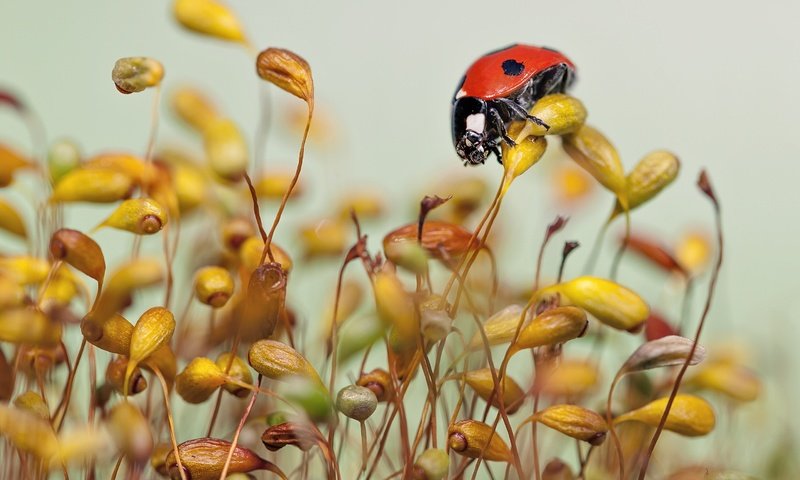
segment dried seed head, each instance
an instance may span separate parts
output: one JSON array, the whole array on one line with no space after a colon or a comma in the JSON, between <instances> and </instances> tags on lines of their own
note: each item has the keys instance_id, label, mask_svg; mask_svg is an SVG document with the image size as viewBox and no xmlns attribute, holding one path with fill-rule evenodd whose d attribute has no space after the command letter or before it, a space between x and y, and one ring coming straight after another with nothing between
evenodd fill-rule
<instances>
[{"instance_id":1,"label":"dried seed head","mask_svg":"<svg viewBox=\"0 0 800 480\"><path fill-rule=\"evenodd\" d=\"M367 373L362 373L356 383L358 386L362 386L372 390L379 402L388 402L393 400L395 393L394 386L389 373L385 370L379 368Z\"/></svg>"},{"instance_id":2,"label":"dried seed head","mask_svg":"<svg viewBox=\"0 0 800 480\"><path fill-rule=\"evenodd\" d=\"M470 458L481 458L486 461L501 461L510 463L512 459L511 452L502 438L494 431L490 425L474 420L463 420L450 425L448 432L448 447L461 455Z\"/></svg>"},{"instance_id":3,"label":"dried seed head","mask_svg":"<svg viewBox=\"0 0 800 480\"><path fill-rule=\"evenodd\" d=\"M684 394L679 394L675 397L665 424L664 428L684 436L701 436L710 433L715 425L715 415L709 403L700 397ZM628 421L638 421L654 428L658 426L665 410L669 397L663 397L640 408L621 415L614 419L614 425Z\"/></svg>"},{"instance_id":4,"label":"dried seed head","mask_svg":"<svg viewBox=\"0 0 800 480\"><path fill-rule=\"evenodd\" d=\"M171 339L175 328L175 320L173 314L168 310L162 307L153 307L143 313L134 327L131 338L129 360L125 378L125 385L128 385L134 368L141 362L161 347L167 345ZM128 391L127 387L122 391Z\"/></svg>"},{"instance_id":5,"label":"dried seed head","mask_svg":"<svg viewBox=\"0 0 800 480\"><path fill-rule=\"evenodd\" d=\"M34 163L33 162L14 150L5 145L0 144L0 188L7 186L12 182L13 177L17 170L24 168L34 168Z\"/></svg>"},{"instance_id":6,"label":"dried seed head","mask_svg":"<svg viewBox=\"0 0 800 480\"><path fill-rule=\"evenodd\" d=\"M581 308L608 326L622 330L632 330L640 326L647 318L649 314L649 308L642 298L632 291L612 281L600 278L588 276L583 276L549 288L566 296L571 303Z\"/></svg>"},{"instance_id":7,"label":"dried seed head","mask_svg":"<svg viewBox=\"0 0 800 480\"><path fill-rule=\"evenodd\" d=\"M346 416L362 423L373 414L377 407L378 400L375 394L368 388L355 385L350 385L341 389L338 394L336 401L336 408Z\"/></svg>"},{"instance_id":8,"label":"dried seed head","mask_svg":"<svg viewBox=\"0 0 800 480\"><path fill-rule=\"evenodd\" d=\"M280 88L312 105L314 101L314 88L312 74L310 66L303 58L288 50L276 48L268 48L259 54L256 63L256 69L258 74L262 79L274 84Z\"/></svg>"},{"instance_id":9,"label":"dried seed head","mask_svg":"<svg viewBox=\"0 0 800 480\"><path fill-rule=\"evenodd\" d=\"M238 126L232 120L225 118L218 118L211 121L203 130L204 146L209 166L214 173L220 178L228 181L235 182L241 180L248 169L249 155L246 142Z\"/></svg>"},{"instance_id":10,"label":"dried seed head","mask_svg":"<svg viewBox=\"0 0 800 480\"><path fill-rule=\"evenodd\" d=\"M414 223L403 226L391 232L384 237L383 244L384 251L388 259L394 263L403 266L409 263L405 257L413 259L414 251L409 252L409 244L415 245L419 243L431 257L436 258L453 266L471 249L477 249L480 243L477 239L470 243L473 234L461 226L441 221L429 220L423 226L421 239L418 243L418 224ZM411 262L411 266L417 263Z\"/></svg>"},{"instance_id":11,"label":"dried seed head","mask_svg":"<svg viewBox=\"0 0 800 480\"><path fill-rule=\"evenodd\" d=\"M107 428L119 451L135 461L143 461L149 458L153 449L153 438L148 421L136 405L127 401L121 401L110 410L106 423Z\"/></svg>"},{"instance_id":12,"label":"dried seed head","mask_svg":"<svg viewBox=\"0 0 800 480\"><path fill-rule=\"evenodd\" d=\"M127 357L120 356L111 360L107 367L105 377L107 383L123 396L134 395L146 389L147 385L147 381L137 366L134 370L131 376L128 392L124 391L124 384L128 361Z\"/></svg>"},{"instance_id":13,"label":"dried seed head","mask_svg":"<svg viewBox=\"0 0 800 480\"><path fill-rule=\"evenodd\" d=\"M632 373L650 369L684 364L691 353L693 353L688 365L695 365L703 361L706 355L705 348L700 345L692 352L694 342L687 338L679 336L667 336L645 343L633 352L620 369L618 375Z\"/></svg>"},{"instance_id":14,"label":"dried seed head","mask_svg":"<svg viewBox=\"0 0 800 480\"><path fill-rule=\"evenodd\" d=\"M586 314L582 309L569 306L550 308L536 317L526 326L522 329L516 343L511 347L517 350L532 348L548 345L556 345L573 339L583 334L588 324Z\"/></svg>"},{"instance_id":15,"label":"dried seed head","mask_svg":"<svg viewBox=\"0 0 800 480\"><path fill-rule=\"evenodd\" d=\"M412 298L404 288L400 280L393 271L385 268L373 276L373 291L378 315L386 326L391 326L397 336L399 342L405 345L411 344L415 346L419 333L419 323Z\"/></svg>"},{"instance_id":16,"label":"dried seed head","mask_svg":"<svg viewBox=\"0 0 800 480\"><path fill-rule=\"evenodd\" d=\"M627 176L626 180L628 192L629 209L638 207L652 198L674 181L679 172L680 162L675 155L667 151L659 150L650 153L643 157L640 161ZM616 210L621 213L622 208L618 205Z\"/></svg>"},{"instance_id":17,"label":"dried seed head","mask_svg":"<svg viewBox=\"0 0 800 480\"><path fill-rule=\"evenodd\" d=\"M294 171L281 171L279 172L271 172L265 174L255 182L255 187L258 198L280 201L289 189L294 177ZM289 198L292 199L302 194L303 188L301 181L293 187Z\"/></svg>"},{"instance_id":18,"label":"dried seed head","mask_svg":"<svg viewBox=\"0 0 800 480\"><path fill-rule=\"evenodd\" d=\"M503 185L501 194L505 194L512 181L524 173L541 159L547 147L547 142L544 137L526 137L519 139L518 137L516 146L511 146L504 142L502 150L504 173ZM523 122L514 122L509 128L509 134L512 138L522 130L523 126Z\"/></svg>"},{"instance_id":19,"label":"dried seed head","mask_svg":"<svg viewBox=\"0 0 800 480\"><path fill-rule=\"evenodd\" d=\"M288 445L294 446L303 451L308 451L323 440L319 435L318 431L309 425L304 423L294 422L287 422L267 428L263 433L261 437L262 442L269 451L276 451Z\"/></svg>"},{"instance_id":20,"label":"dried seed head","mask_svg":"<svg viewBox=\"0 0 800 480\"><path fill-rule=\"evenodd\" d=\"M240 357L234 355L232 363L230 359L232 355L228 352L224 352L218 357L216 363L217 367L224 372L227 370L226 376L237 380L242 383L248 384L252 384L253 380L251 372L246 362ZM239 385L226 380L223 388L230 393L238 397L245 397L251 391ZM227 368L230 363L230 369Z\"/></svg>"},{"instance_id":21,"label":"dried seed head","mask_svg":"<svg viewBox=\"0 0 800 480\"><path fill-rule=\"evenodd\" d=\"M49 422L50 420L50 413L48 408L41 395L35 392L29 390L19 395L15 398L13 403L15 407L33 414L43 420Z\"/></svg>"},{"instance_id":22,"label":"dried seed head","mask_svg":"<svg viewBox=\"0 0 800 480\"><path fill-rule=\"evenodd\" d=\"M150 235L158 232L167 224L167 214L163 207L153 199L143 198L126 200L119 205L111 215L97 227L106 226L127 231L140 235Z\"/></svg>"},{"instance_id":23,"label":"dried seed head","mask_svg":"<svg viewBox=\"0 0 800 480\"><path fill-rule=\"evenodd\" d=\"M542 473L542 480L574 480L574 476L568 465L556 457L548 463Z\"/></svg>"},{"instance_id":24,"label":"dried seed head","mask_svg":"<svg viewBox=\"0 0 800 480\"><path fill-rule=\"evenodd\" d=\"M0 199L0 229L1 229L25 239L27 238L27 230L24 221L12 204L9 203L2 199Z\"/></svg>"},{"instance_id":25,"label":"dried seed head","mask_svg":"<svg viewBox=\"0 0 800 480\"><path fill-rule=\"evenodd\" d=\"M529 113L546 124L549 128L533 122L527 122L523 131L525 136L564 135L576 132L585 122L588 113L580 100L565 94L552 94L547 95L536 101Z\"/></svg>"},{"instance_id":26,"label":"dried seed head","mask_svg":"<svg viewBox=\"0 0 800 480\"><path fill-rule=\"evenodd\" d=\"M264 243L260 236L251 236L242 243L238 253L243 267L248 271L253 271L261 265L261 259L264 248ZM270 246L275 262L278 263L287 274L292 270L293 264L291 258L287 252L273 242Z\"/></svg>"},{"instance_id":27,"label":"dried seed head","mask_svg":"<svg viewBox=\"0 0 800 480\"><path fill-rule=\"evenodd\" d=\"M228 441L211 438L200 438L184 442L178 445L178 451L186 478L190 480L218 480L222 473L231 445ZM260 470L280 471L275 465L261 458L254 452L244 447L237 445L233 452L228 470L228 474L245 473ZM174 451L170 451L166 458L166 468L171 479L178 480L182 478L179 471ZM281 477L285 478L281 471Z\"/></svg>"},{"instance_id":28,"label":"dried seed head","mask_svg":"<svg viewBox=\"0 0 800 480\"><path fill-rule=\"evenodd\" d=\"M32 285L41 284L46 278L50 269L50 264L45 260L35 257L21 255L23 256L0 257L0 274L20 285Z\"/></svg>"},{"instance_id":29,"label":"dried seed head","mask_svg":"<svg viewBox=\"0 0 800 480\"><path fill-rule=\"evenodd\" d=\"M63 139L55 142L49 147L47 158L47 166L51 181L55 184L59 183L64 176L79 166L81 159L81 153L79 148L75 143L70 140Z\"/></svg>"},{"instance_id":30,"label":"dried seed head","mask_svg":"<svg viewBox=\"0 0 800 480\"><path fill-rule=\"evenodd\" d=\"M209 359L202 357L196 357L186 367L176 378L176 391L185 401L195 404L204 402L221 386L226 382L225 375L221 368L215 363Z\"/></svg>"},{"instance_id":31,"label":"dried seed head","mask_svg":"<svg viewBox=\"0 0 800 480\"><path fill-rule=\"evenodd\" d=\"M16 307L0 311L0 340L16 344L28 344L36 346L49 347L58 345L62 336L62 327L61 323L51 321L49 317L40 310L30 307Z\"/></svg>"},{"instance_id":32,"label":"dried seed head","mask_svg":"<svg viewBox=\"0 0 800 480\"><path fill-rule=\"evenodd\" d=\"M251 274L243 304L242 320L243 335L244 339L256 339L270 337L275 330L281 315L285 314L285 300L287 281L287 276L280 264L276 263L267 263L257 267Z\"/></svg>"},{"instance_id":33,"label":"dried seed head","mask_svg":"<svg viewBox=\"0 0 800 480\"><path fill-rule=\"evenodd\" d=\"M324 385L312 365L300 354L295 350L287 345L273 340L259 340L250 347L248 354L248 362L257 372L266 377L276 380L286 380L292 377L299 377L311 380L324 388Z\"/></svg>"},{"instance_id":34,"label":"dried seed head","mask_svg":"<svg viewBox=\"0 0 800 480\"><path fill-rule=\"evenodd\" d=\"M605 439L608 428L606 421L598 413L576 405L563 404L551 406L533 415L530 420L539 422L570 437L587 442L593 445L600 445Z\"/></svg>"},{"instance_id":35,"label":"dried seed head","mask_svg":"<svg viewBox=\"0 0 800 480\"><path fill-rule=\"evenodd\" d=\"M191 87L182 87L173 92L171 99L171 106L176 115L182 120L199 132L201 132L210 124L219 117L219 113L211 101L200 91Z\"/></svg>"},{"instance_id":36,"label":"dried seed head","mask_svg":"<svg viewBox=\"0 0 800 480\"><path fill-rule=\"evenodd\" d=\"M618 153L612 144L598 131L592 127L585 125L574 134L564 136L563 148L575 162L589 173L601 184L610 191L618 195L624 195L627 185L623 167Z\"/></svg>"},{"instance_id":37,"label":"dried seed head","mask_svg":"<svg viewBox=\"0 0 800 480\"><path fill-rule=\"evenodd\" d=\"M41 460L46 462L54 456L58 449L58 441L49 421L44 420L36 414L17 408L13 408L6 405L0 405L0 435L6 438L15 447L21 451L31 453Z\"/></svg>"},{"instance_id":38,"label":"dried seed head","mask_svg":"<svg viewBox=\"0 0 800 480\"><path fill-rule=\"evenodd\" d=\"M173 13L177 21L185 28L191 31L223 40L237 42L246 42L245 35L238 19L227 7L214 0L176 0L173 4Z\"/></svg>"},{"instance_id":39,"label":"dried seed head","mask_svg":"<svg viewBox=\"0 0 800 480\"><path fill-rule=\"evenodd\" d=\"M49 248L50 254L54 259L63 261L97 281L101 282L105 274L106 266L103 252L97 243L86 235L76 230L66 229L59 229L51 237Z\"/></svg>"},{"instance_id":40,"label":"dried seed head","mask_svg":"<svg viewBox=\"0 0 800 480\"><path fill-rule=\"evenodd\" d=\"M117 89L124 94L128 94L143 91L144 89L160 85L162 79L164 74L164 70L161 63L149 57L126 57L117 60L112 71L112 79Z\"/></svg>"},{"instance_id":41,"label":"dried seed head","mask_svg":"<svg viewBox=\"0 0 800 480\"><path fill-rule=\"evenodd\" d=\"M479 397L486 401L492 399L491 404L499 409L500 403L498 397L495 391L495 385L490 368L483 368L485 369L474 370L464 374L464 381L477 393ZM513 414L521 407L525 399L525 393L520 387L515 380L506 374L502 380L503 403L505 410L508 414Z\"/></svg>"},{"instance_id":42,"label":"dried seed head","mask_svg":"<svg viewBox=\"0 0 800 480\"><path fill-rule=\"evenodd\" d=\"M686 385L701 389L706 389L721 393L735 400L742 402L750 402L756 400L760 394L763 386L756 373L743 366L720 361L716 361L700 367L694 376L687 380Z\"/></svg>"},{"instance_id":43,"label":"dried seed head","mask_svg":"<svg viewBox=\"0 0 800 480\"><path fill-rule=\"evenodd\" d=\"M513 304L507 306L493 314L484 324L484 330L490 346L511 342L519 324L523 320L522 315L524 308L519 305ZM480 332L476 332L471 339L468 347L470 351L481 350L484 344Z\"/></svg>"},{"instance_id":44,"label":"dried seed head","mask_svg":"<svg viewBox=\"0 0 800 480\"><path fill-rule=\"evenodd\" d=\"M599 373L597 365L583 360L577 360L563 359L554 369L548 372L545 379L542 383L541 388L543 393L555 398L577 398L582 397L594 391L599 384Z\"/></svg>"},{"instance_id":45,"label":"dried seed head","mask_svg":"<svg viewBox=\"0 0 800 480\"><path fill-rule=\"evenodd\" d=\"M412 480L442 480L447 474L449 470L449 456L443 449L431 448L426 450L419 456L415 462L412 474Z\"/></svg>"},{"instance_id":46,"label":"dried seed head","mask_svg":"<svg viewBox=\"0 0 800 480\"><path fill-rule=\"evenodd\" d=\"M232 295L234 287L233 280L230 274L226 269L215 266L208 266L198 270L195 276L195 295L199 301L214 308L220 308L224 306Z\"/></svg>"},{"instance_id":47,"label":"dried seed head","mask_svg":"<svg viewBox=\"0 0 800 480\"><path fill-rule=\"evenodd\" d=\"M134 179L125 173L115 170L104 168L78 168L64 175L55 186L49 201L58 203L69 202L112 203L130 197L135 187Z\"/></svg>"},{"instance_id":48,"label":"dried seed head","mask_svg":"<svg viewBox=\"0 0 800 480\"><path fill-rule=\"evenodd\" d=\"M300 228L300 236L303 247L304 257L308 259L322 257L338 257L344 252L348 238L349 227L339 220L323 219L323 220L304 226Z\"/></svg>"}]
</instances>

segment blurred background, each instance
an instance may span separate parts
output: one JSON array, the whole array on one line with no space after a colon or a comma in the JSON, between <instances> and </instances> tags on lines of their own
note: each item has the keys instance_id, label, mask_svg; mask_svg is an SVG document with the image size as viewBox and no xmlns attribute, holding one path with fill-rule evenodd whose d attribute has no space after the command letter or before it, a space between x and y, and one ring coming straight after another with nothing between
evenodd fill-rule
<instances>
[{"instance_id":1,"label":"blurred background","mask_svg":"<svg viewBox=\"0 0 800 480\"><path fill-rule=\"evenodd\" d=\"M800 272L797 153L800 149L796 115L800 110L799 3L787 0L764 3L677 0L669 2L613 1L534 2L530 1L281 2L230 0L257 48L286 47L307 58L314 72L318 116L304 171L305 196L292 207L276 238L291 250L296 237L294 225L323 211L331 198L362 186L384 194L391 216L366 228L373 248L391 227L414 219L416 199L435 190L436 181L467 173L481 177L494 186L503 170L493 161L467 172L455 155L450 139L450 100L466 67L484 52L515 42L556 47L577 64L578 80L572 91L589 109L589 121L615 143L628 170L647 152L661 147L677 153L683 165L676 183L633 215L634 228L673 246L689 230L713 232L712 208L694 186L700 168L707 168L723 207L726 253L721 282L704 337L705 342L744 341L767 385L763 399L749 409L759 428L742 441L742 447L757 438L769 444L784 442L800 425L788 407L800 400L795 371L800 364L797 277ZM252 140L260 113L259 92L266 89L256 75L252 55L239 47L181 31L172 18L168 2L6 0L0 4L0 87L17 92L43 119L48 139L75 138L87 154L108 150L144 151L149 133L152 93L126 96L118 94L109 76L117 57L152 56L165 65L165 100L176 85L189 84L203 88ZM563 236L583 243L566 269L568 276L580 273L595 235L613 203L611 194L594 187L577 208L559 197L558 169L565 157L554 139L547 156L511 188L495 240L504 258L502 275L507 279L530 279L543 229L559 213L573 217ZM276 89L269 90L271 126L266 146L266 167L293 169L301 131L303 104ZM157 143L201 151L201 143L171 116L164 100ZM31 147L24 127L5 110L0 113L0 140L25 151ZM628 257L619 274L623 283L654 277L647 267ZM622 222L611 227L597 272L605 272L622 229ZM95 223L80 208L68 210L66 226L90 229ZM333 286L335 270L323 269L309 282ZM744 451L736 462L753 471L764 463ZM558 259L555 247L544 264L548 275L553 277ZM695 308L698 312L706 286L697 289ZM19 248L3 236L0 241L5 250ZM115 233L101 232L99 238L112 243ZM677 312L668 295L662 309Z\"/></svg>"}]
</instances>

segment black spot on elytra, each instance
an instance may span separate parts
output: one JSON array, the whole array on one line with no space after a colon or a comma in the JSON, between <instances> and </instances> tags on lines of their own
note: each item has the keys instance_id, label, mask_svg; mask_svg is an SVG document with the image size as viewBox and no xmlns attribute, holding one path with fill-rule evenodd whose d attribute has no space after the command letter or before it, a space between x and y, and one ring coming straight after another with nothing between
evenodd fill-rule
<instances>
[{"instance_id":1,"label":"black spot on elytra","mask_svg":"<svg viewBox=\"0 0 800 480\"><path fill-rule=\"evenodd\" d=\"M524 70L524 64L517 61L513 59L507 59L502 64L502 68L505 75L512 76L517 76L521 74Z\"/></svg>"}]
</instances>

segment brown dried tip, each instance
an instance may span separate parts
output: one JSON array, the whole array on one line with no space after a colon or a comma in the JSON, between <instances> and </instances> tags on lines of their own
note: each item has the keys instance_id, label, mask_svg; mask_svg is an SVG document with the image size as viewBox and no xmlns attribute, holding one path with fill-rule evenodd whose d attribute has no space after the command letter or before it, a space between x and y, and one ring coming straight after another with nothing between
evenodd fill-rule
<instances>
[{"instance_id":1,"label":"brown dried tip","mask_svg":"<svg viewBox=\"0 0 800 480\"><path fill-rule=\"evenodd\" d=\"M222 473L231 445L228 441L211 438L201 438L188 441L178 445L178 450L186 478L190 480L218 480ZM227 474L246 473L258 470L269 470L276 473L282 478L286 478L277 466L261 458L254 452L244 447L237 445L232 455ZM170 451L166 458L166 468L172 480L178 480L182 478L177 465L174 451Z\"/></svg>"},{"instance_id":2,"label":"brown dried tip","mask_svg":"<svg viewBox=\"0 0 800 480\"><path fill-rule=\"evenodd\" d=\"M558 215L552 223L548 225L546 233L545 241L549 240L554 234L562 230L566 225L569 220L569 217L563 217Z\"/></svg>"},{"instance_id":3,"label":"brown dried tip","mask_svg":"<svg viewBox=\"0 0 800 480\"><path fill-rule=\"evenodd\" d=\"M706 170L702 170L697 181L697 185L704 194L710 198L714 205L716 209L719 209L719 204L715 194L708 175Z\"/></svg>"},{"instance_id":4,"label":"brown dried tip","mask_svg":"<svg viewBox=\"0 0 800 480\"><path fill-rule=\"evenodd\" d=\"M314 87L311 69L308 63L301 57L287 50L278 48L268 48L260 53L257 58L256 65L257 74L263 79L273 84L305 101L311 106L314 100Z\"/></svg>"},{"instance_id":5,"label":"brown dried tip","mask_svg":"<svg viewBox=\"0 0 800 480\"><path fill-rule=\"evenodd\" d=\"M296 422L287 422L267 428L264 432L261 437L262 442L267 449L271 451L276 451L288 445L294 446L305 452L309 450L319 443L324 441L319 435L318 430L314 429L308 424Z\"/></svg>"},{"instance_id":6,"label":"brown dried tip","mask_svg":"<svg viewBox=\"0 0 800 480\"><path fill-rule=\"evenodd\" d=\"M395 393L394 386L391 380L390 374L386 371L382 369L375 369L372 371L361 375L356 383L359 386L365 387L371 390L376 396L379 402L389 402L393 400Z\"/></svg>"},{"instance_id":7,"label":"brown dried tip","mask_svg":"<svg viewBox=\"0 0 800 480\"><path fill-rule=\"evenodd\" d=\"M434 209L442 205L448 201L453 197L449 196L446 198L442 198L436 195L432 196L426 195L420 203L420 211L418 225L418 233L421 232L423 226L426 218L429 213Z\"/></svg>"},{"instance_id":8,"label":"brown dried tip","mask_svg":"<svg viewBox=\"0 0 800 480\"><path fill-rule=\"evenodd\" d=\"M76 230L64 228L56 231L52 236L49 247L50 254L57 260L62 260L100 283L103 279L106 268L103 252L97 243L86 235Z\"/></svg>"}]
</instances>

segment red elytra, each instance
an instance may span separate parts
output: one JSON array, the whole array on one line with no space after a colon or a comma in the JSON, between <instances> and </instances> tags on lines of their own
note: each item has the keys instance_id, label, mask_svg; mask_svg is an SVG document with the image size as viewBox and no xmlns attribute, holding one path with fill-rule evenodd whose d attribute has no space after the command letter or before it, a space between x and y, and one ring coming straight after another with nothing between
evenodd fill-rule
<instances>
[{"instance_id":1,"label":"red elytra","mask_svg":"<svg viewBox=\"0 0 800 480\"><path fill-rule=\"evenodd\" d=\"M532 78L544 70L565 63L569 68L574 70L574 64L565 56L557 51L541 47L517 44L483 56L474 62L466 72L464 81L456 97L468 96L489 100L508 96L523 87Z\"/></svg>"}]
</instances>

